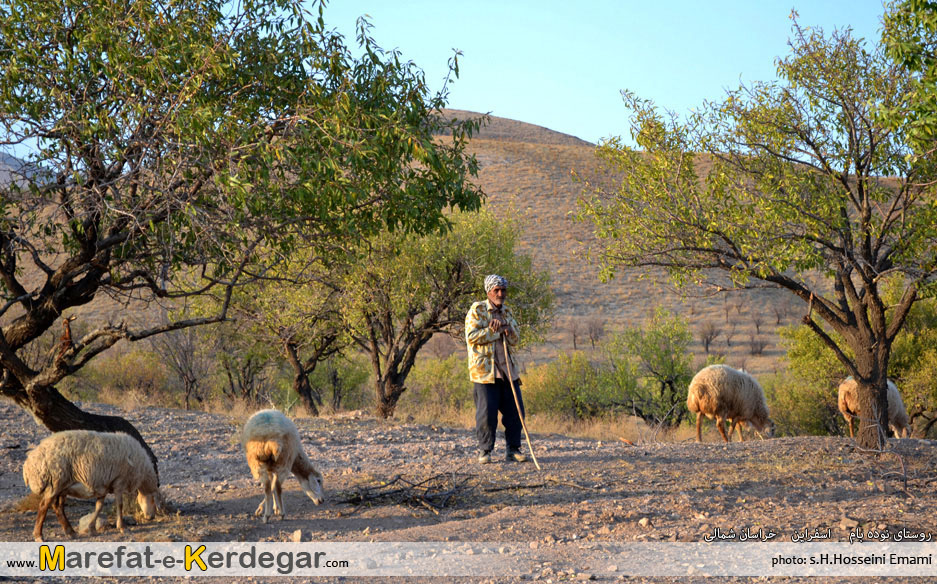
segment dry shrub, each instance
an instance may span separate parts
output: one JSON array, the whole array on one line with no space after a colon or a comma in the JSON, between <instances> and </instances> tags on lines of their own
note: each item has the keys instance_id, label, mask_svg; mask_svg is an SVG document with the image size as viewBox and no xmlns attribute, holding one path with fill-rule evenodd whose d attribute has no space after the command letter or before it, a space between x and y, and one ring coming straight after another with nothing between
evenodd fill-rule
<instances>
[{"instance_id":1,"label":"dry shrub","mask_svg":"<svg viewBox=\"0 0 937 584\"><path fill-rule=\"evenodd\" d=\"M607 409L612 398L611 390L607 385L600 383L598 369L581 350L570 354L560 353L555 360L548 363L528 367L523 377L524 398L526 408L530 413L547 414L574 419L587 419L600 414Z\"/></svg>"},{"instance_id":2,"label":"dry shrub","mask_svg":"<svg viewBox=\"0 0 937 584\"><path fill-rule=\"evenodd\" d=\"M838 410L836 389L827 385L804 380L788 373L780 375L763 377L762 381L769 407L770 416L776 427L776 435L781 436L814 435L842 435L842 427L843 419Z\"/></svg>"},{"instance_id":3,"label":"dry shrub","mask_svg":"<svg viewBox=\"0 0 937 584\"><path fill-rule=\"evenodd\" d=\"M42 493L36 493L30 492L20 499L11 507L11 511L16 512L21 512L38 511L39 503L42 497Z\"/></svg>"},{"instance_id":4,"label":"dry shrub","mask_svg":"<svg viewBox=\"0 0 937 584\"><path fill-rule=\"evenodd\" d=\"M695 438L695 430L684 426L673 428L665 426L651 426L638 417L623 413L600 416L587 419L577 419L559 414L547 413L531 414L527 419L528 429L532 434L557 434L582 438L588 438L610 442L617 441L626 441L636 444L651 442L680 442Z\"/></svg>"},{"instance_id":5,"label":"dry shrub","mask_svg":"<svg viewBox=\"0 0 937 584\"><path fill-rule=\"evenodd\" d=\"M407 420L419 424L429 425L433 424L461 428L475 428L475 413L474 408L458 408L435 405L419 408L408 408L404 411L398 408L394 418Z\"/></svg>"},{"instance_id":6,"label":"dry shrub","mask_svg":"<svg viewBox=\"0 0 937 584\"><path fill-rule=\"evenodd\" d=\"M180 397L169 390L168 374L159 357L153 352L141 350L117 351L100 357L91 363L82 377L82 385L94 392L92 400L117 406L125 410L132 410L145 406L182 407Z\"/></svg>"},{"instance_id":7,"label":"dry shrub","mask_svg":"<svg viewBox=\"0 0 937 584\"><path fill-rule=\"evenodd\" d=\"M241 426L246 422L249 417L259 410L268 408L272 406L257 403L257 402L240 397L236 398L220 395L214 395L203 402L204 411L216 414L222 414L228 417L235 423Z\"/></svg>"},{"instance_id":8,"label":"dry shrub","mask_svg":"<svg viewBox=\"0 0 937 584\"><path fill-rule=\"evenodd\" d=\"M131 389L122 389L108 385L100 388L97 393L95 401L115 406L126 412L137 410L149 406L160 406L165 405L153 399L153 396L145 391L133 388Z\"/></svg>"},{"instance_id":9,"label":"dry shrub","mask_svg":"<svg viewBox=\"0 0 937 584\"><path fill-rule=\"evenodd\" d=\"M408 390L402 395L396 409L397 415L404 417L408 415L425 418L428 412L437 415L447 415L456 414L462 410L471 410L474 406L473 385L469 378L465 355L461 353L454 353L445 358L426 357L418 359L407 379Z\"/></svg>"}]
</instances>

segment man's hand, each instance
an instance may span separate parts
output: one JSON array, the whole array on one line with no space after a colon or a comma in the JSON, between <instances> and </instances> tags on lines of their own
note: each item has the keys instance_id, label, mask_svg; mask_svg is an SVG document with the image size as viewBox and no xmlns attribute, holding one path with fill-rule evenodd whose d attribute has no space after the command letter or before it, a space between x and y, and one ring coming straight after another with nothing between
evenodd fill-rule
<instances>
[{"instance_id":1,"label":"man's hand","mask_svg":"<svg viewBox=\"0 0 937 584\"><path fill-rule=\"evenodd\" d=\"M498 319L492 319L490 323L490 327L492 331L496 333L502 330L506 333L510 333L512 329L510 325Z\"/></svg>"}]
</instances>

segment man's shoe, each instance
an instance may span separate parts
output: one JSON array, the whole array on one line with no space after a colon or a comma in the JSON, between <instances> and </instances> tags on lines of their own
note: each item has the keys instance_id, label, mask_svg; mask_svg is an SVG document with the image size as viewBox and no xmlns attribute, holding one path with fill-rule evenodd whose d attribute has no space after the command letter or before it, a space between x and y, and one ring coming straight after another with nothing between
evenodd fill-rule
<instances>
[{"instance_id":1,"label":"man's shoe","mask_svg":"<svg viewBox=\"0 0 937 584\"><path fill-rule=\"evenodd\" d=\"M508 449L506 456L506 460L513 462L527 462L527 456L518 449Z\"/></svg>"},{"instance_id":2,"label":"man's shoe","mask_svg":"<svg viewBox=\"0 0 937 584\"><path fill-rule=\"evenodd\" d=\"M491 459L490 455L490 451L481 451L478 455L477 459L480 464L486 464L490 463Z\"/></svg>"}]
</instances>

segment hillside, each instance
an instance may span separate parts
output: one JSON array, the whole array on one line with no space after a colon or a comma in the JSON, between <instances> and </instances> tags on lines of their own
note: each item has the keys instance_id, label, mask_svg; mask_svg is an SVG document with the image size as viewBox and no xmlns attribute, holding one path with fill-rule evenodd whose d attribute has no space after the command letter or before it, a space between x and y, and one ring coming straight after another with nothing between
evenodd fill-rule
<instances>
[{"instance_id":1,"label":"hillside","mask_svg":"<svg viewBox=\"0 0 937 584\"><path fill-rule=\"evenodd\" d=\"M573 348L572 326L578 326L578 349L591 346L585 328L590 318L605 322L608 332L641 324L657 305L664 306L685 316L694 335L694 351L700 361L706 356L696 331L709 321L720 331L710 350L725 354L729 364L758 373L775 372L780 352L777 348L777 327L798 320L803 309L790 295L778 289L704 296L699 290L673 291L658 272L624 272L608 283L599 282L599 268L589 257L595 241L589 224L574 221L576 205L584 186L573 174L590 181L609 181L595 156L593 144L534 125L492 116L489 122L470 143L480 165L478 181L496 212L519 216L523 222L519 250L531 256L536 267L550 272L557 299L557 328L546 345L532 349L529 361L544 361ZM479 116L459 110L448 110L454 117ZM753 354L752 346L764 346L760 354Z\"/></svg>"}]
</instances>

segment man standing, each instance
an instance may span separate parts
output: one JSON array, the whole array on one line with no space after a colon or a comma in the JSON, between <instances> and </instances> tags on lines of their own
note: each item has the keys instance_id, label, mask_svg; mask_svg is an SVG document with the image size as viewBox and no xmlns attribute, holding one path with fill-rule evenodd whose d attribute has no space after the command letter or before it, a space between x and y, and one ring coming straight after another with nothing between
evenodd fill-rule
<instances>
[{"instance_id":1,"label":"man standing","mask_svg":"<svg viewBox=\"0 0 937 584\"><path fill-rule=\"evenodd\" d=\"M518 341L518 325L509 308L504 306L508 285L504 277L497 275L488 275L483 282L488 300L473 303L466 317L465 328L470 379L474 384L474 399L476 407L476 430L479 446L478 461L483 464L490 463L490 455L495 443L499 410L504 427L508 461L524 462L528 458L520 451L522 425L520 420L524 410L517 367L512 355L506 352L502 338L506 339L508 347L515 347ZM512 376L521 410L519 414L510 383Z\"/></svg>"}]
</instances>

